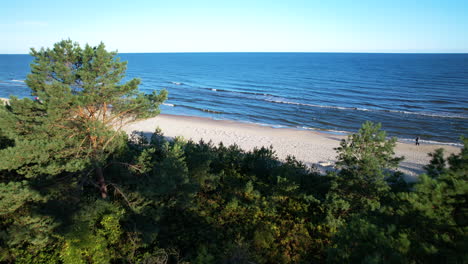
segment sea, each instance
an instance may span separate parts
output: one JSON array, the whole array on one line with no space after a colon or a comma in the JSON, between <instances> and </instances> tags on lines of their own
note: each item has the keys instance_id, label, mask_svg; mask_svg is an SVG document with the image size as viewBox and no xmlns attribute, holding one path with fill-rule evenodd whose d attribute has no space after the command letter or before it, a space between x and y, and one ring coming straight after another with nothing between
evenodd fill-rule
<instances>
[{"instance_id":1,"label":"sea","mask_svg":"<svg viewBox=\"0 0 468 264\"><path fill-rule=\"evenodd\" d=\"M129 61L125 80L133 78L141 78L140 91L147 93L165 88L169 93L169 98L161 107L162 113L167 114L204 117L220 120L231 120L280 128L289 128L343 134L356 132L365 121L380 122L387 135L396 137L401 141L411 142L419 135L421 143L461 144L460 136L468 136L468 54L403 54L353 53L135 53L118 55L122 60ZM21 97L30 97L30 90L24 83L33 58L28 55L0 55L0 97L16 96Z\"/></svg>"}]
</instances>

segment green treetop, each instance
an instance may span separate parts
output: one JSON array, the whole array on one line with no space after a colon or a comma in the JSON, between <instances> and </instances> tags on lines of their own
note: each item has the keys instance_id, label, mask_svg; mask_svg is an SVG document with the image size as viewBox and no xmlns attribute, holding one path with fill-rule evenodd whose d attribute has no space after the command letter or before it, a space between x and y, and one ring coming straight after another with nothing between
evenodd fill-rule
<instances>
[{"instance_id":1,"label":"green treetop","mask_svg":"<svg viewBox=\"0 0 468 264\"><path fill-rule=\"evenodd\" d=\"M138 91L139 79L133 79L123 83L127 63L119 60L116 52L107 52L103 43L95 47L87 45L83 48L69 40L64 40L55 44L52 49L31 50L31 54L34 58L26 83L32 90L32 95L39 98L35 100L12 98L9 105L0 110L0 130L8 137L15 140L14 146L0 151L0 170L13 170L26 177L35 177L42 174L57 175L63 172L78 172L87 167L94 168L102 197L107 197L107 189L102 170L102 165L108 156L123 146L125 135L119 130L127 123L140 119L156 116L159 112L159 105L168 97L165 89L158 93L144 94Z\"/></svg>"},{"instance_id":2,"label":"green treetop","mask_svg":"<svg viewBox=\"0 0 468 264\"><path fill-rule=\"evenodd\" d=\"M327 195L327 199L332 217L328 220L339 223L351 215L362 212L370 212L379 209L381 205L381 201L384 196L388 195L391 188L389 181L396 181L400 182L402 174L396 171L399 163L404 157L395 157L394 148L396 144L396 138L387 139L384 131L380 130L381 125L370 122L366 122L358 132L349 136L341 141L340 146L336 149L338 153L336 165L339 170L336 176L332 182L330 191Z\"/></svg>"}]
</instances>

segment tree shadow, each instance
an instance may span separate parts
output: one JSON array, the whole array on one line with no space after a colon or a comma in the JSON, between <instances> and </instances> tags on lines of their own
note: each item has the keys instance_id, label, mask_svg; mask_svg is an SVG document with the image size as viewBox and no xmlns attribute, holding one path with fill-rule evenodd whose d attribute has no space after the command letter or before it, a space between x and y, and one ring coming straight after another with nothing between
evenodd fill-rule
<instances>
[{"instance_id":1,"label":"tree shadow","mask_svg":"<svg viewBox=\"0 0 468 264\"><path fill-rule=\"evenodd\" d=\"M422 165L410 162L406 162L402 161L399 165L399 169L402 170L404 179L409 183L418 181L418 176L423 173L425 172Z\"/></svg>"}]
</instances>

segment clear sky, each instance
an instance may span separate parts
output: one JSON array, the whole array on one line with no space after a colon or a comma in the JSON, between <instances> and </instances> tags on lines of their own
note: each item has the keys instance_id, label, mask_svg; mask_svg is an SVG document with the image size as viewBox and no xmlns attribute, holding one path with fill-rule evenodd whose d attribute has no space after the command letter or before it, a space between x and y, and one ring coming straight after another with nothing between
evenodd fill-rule
<instances>
[{"instance_id":1,"label":"clear sky","mask_svg":"<svg viewBox=\"0 0 468 264\"><path fill-rule=\"evenodd\" d=\"M109 49L123 52L329 52L468 52L468 0L390 0L386 1L372 0L337 1L333 0L212 0L164 0L80 0L76 1L56 0L5 0L0 3L0 53L27 53L31 47L49 47L55 42L69 38L82 44L97 45L102 40Z\"/></svg>"}]
</instances>

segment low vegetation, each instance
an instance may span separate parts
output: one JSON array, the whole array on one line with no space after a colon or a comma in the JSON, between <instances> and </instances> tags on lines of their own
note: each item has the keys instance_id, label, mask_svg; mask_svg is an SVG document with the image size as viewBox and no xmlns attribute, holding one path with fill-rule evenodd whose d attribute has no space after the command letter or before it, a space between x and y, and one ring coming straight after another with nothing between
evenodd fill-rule
<instances>
[{"instance_id":1,"label":"low vegetation","mask_svg":"<svg viewBox=\"0 0 468 264\"><path fill-rule=\"evenodd\" d=\"M120 85L126 67L102 46L82 49L68 41L63 41L51 49L32 53L36 58L27 82L39 100L13 98L9 105L0 106L0 263L347 263L468 263L467 221L468 217L468 140L463 138L464 146L459 154L445 158L442 149L431 154L432 160L416 184L407 184L396 169L401 158L394 156L395 139L388 139L378 124L365 123L359 132L342 141L337 150L336 170L323 175L291 157L281 162L271 147L245 151L236 146L213 145L209 142L191 142L180 138L166 139L160 130L149 136L136 133L128 137L106 121L121 117L123 122L158 114L157 106L166 98L165 92L146 95L136 93L137 81Z\"/></svg>"}]
</instances>

